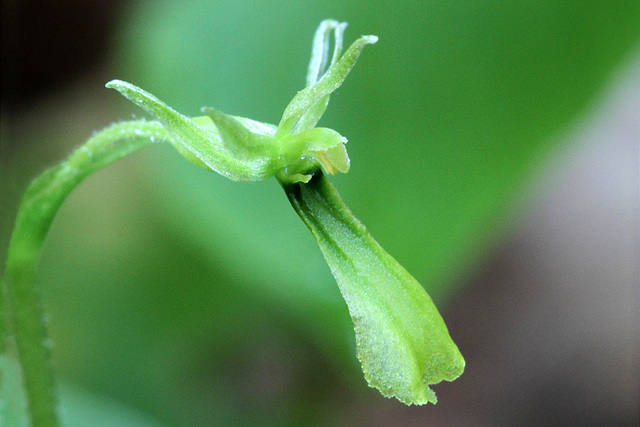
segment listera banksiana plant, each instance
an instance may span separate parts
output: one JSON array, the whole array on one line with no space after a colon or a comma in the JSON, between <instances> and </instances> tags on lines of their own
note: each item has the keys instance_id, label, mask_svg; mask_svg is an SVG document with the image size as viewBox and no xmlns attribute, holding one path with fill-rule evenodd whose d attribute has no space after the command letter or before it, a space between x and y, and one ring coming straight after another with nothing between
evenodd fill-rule
<instances>
[{"instance_id":1,"label":"listera banksiana plant","mask_svg":"<svg viewBox=\"0 0 640 427\"><path fill-rule=\"evenodd\" d=\"M347 303L355 328L357 352L366 380L386 397L395 397L406 404L436 403L436 396L428 385L454 380L463 372L465 363L434 304L422 286L379 245L348 208L326 176L348 171L350 163L345 146L347 139L334 130L316 126L328 105L330 94L340 86L366 46L377 42L377 36L361 36L342 55L342 40L346 24L327 19L321 23L315 34L306 87L293 97L277 126L241 117L230 116L211 108L202 108L204 116L192 118L182 115L151 94L127 82L114 80L106 84L155 117L156 121L130 121L114 124L97 133L63 162L44 173L29 186L20 206L10 244L3 280L2 306L3 353L14 356L21 374L30 420L35 425L56 425L54 386L41 311L34 288L34 270L45 236L57 209L70 191L88 174L155 141L170 142L183 157L198 166L218 173L234 181L257 182L274 177L280 182L292 206L315 237ZM10 393L10 386L3 384L3 393Z\"/></svg>"}]
</instances>

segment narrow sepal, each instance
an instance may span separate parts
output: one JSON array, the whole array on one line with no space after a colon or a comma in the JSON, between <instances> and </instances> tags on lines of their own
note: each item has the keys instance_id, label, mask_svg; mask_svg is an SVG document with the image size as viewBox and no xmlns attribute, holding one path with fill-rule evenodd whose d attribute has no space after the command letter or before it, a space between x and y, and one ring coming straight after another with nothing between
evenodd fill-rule
<instances>
[{"instance_id":1,"label":"narrow sepal","mask_svg":"<svg viewBox=\"0 0 640 427\"><path fill-rule=\"evenodd\" d=\"M331 67L336 63L342 51L343 37L344 31L347 26L347 22L341 22L334 20L329 19L322 21L315 33L312 48L312 54L308 68L307 79L307 87L314 85L324 75L327 70L327 66ZM332 31L334 36L334 50L330 61L329 62L330 40Z\"/></svg>"},{"instance_id":2,"label":"narrow sepal","mask_svg":"<svg viewBox=\"0 0 640 427\"><path fill-rule=\"evenodd\" d=\"M317 83L302 90L297 93L287 107L279 124L277 134L284 135L301 132L315 126L324 110L323 108L316 111L313 107L319 103L326 106L327 99L323 99L339 88L355 64L362 51L367 45L377 43L378 37L370 35L362 36L351 45L344 54L322 77Z\"/></svg>"},{"instance_id":3,"label":"narrow sepal","mask_svg":"<svg viewBox=\"0 0 640 427\"><path fill-rule=\"evenodd\" d=\"M231 150L226 150L219 134L198 124L193 120L179 113L153 95L134 85L120 80L114 80L108 83L105 87L117 89L122 95L154 116L175 136L174 145L185 158L201 166L205 165L212 170L232 180L248 182L262 181L272 176L274 172L264 159L255 159L251 161L236 157Z\"/></svg>"}]
</instances>

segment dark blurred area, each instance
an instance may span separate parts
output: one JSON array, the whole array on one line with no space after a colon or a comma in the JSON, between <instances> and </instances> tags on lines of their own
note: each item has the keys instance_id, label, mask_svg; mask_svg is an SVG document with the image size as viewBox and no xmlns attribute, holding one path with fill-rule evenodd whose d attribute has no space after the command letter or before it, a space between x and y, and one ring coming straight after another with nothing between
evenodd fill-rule
<instances>
[{"instance_id":1,"label":"dark blurred area","mask_svg":"<svg viewBox=\"0 0 640 427\"><path fill-rule=\"evenodd\" d=\"M312 242L300 244L317 258L301 264L269 249L268 237L282 235L293 216L267 223L236 212L257 211L277 198L279 189L256 187L245 190L213 180L197 185L202 176L169 160L171 150L163 148L128 159L84 183L57 220L42 267L45 302L50 308L55 362L64 381L63 404L77 426L93 418L95 425L118 425L111 415L126 412L140 425L244 425L527 425L636 426L640 418L640 273L639 269L640 53L637 6L626 3L602 20L617 28L610 20L628 18L614 40L598 38L599 15L591 3L567 2L556 9L544 1L537 19L550 25L548 46L593 38L593 47L607 54L584 54L577 45L573 64L590 63L586 78L576 69L559 69L557 83L526 86L527 94L567 92L566 102L555 110L507 101L521 90L509 77L510 53L528 59L529 51L488 51L481 63L503 63L504 86L479 86L467 105L446 95L483 68L463 56L481 46L504 43L490 25L501 12L527 17L537 6L488 1L487 11L454 1L447 7L431 1L420 9L448 8L429 30L454 48L422 52L418 40L401 52L383 43L395 27L383 24L408 11L379 12L368 2L333 2L312 6L299 23L290 17L301 8L274 1L271 20L281 11L288 20L263 38L258 37L265 25L257 18L267 7L244 3L179 2L173 27L167 2L75 1L2 1L2 138L0 146L0 255L4 254L19 195L32 176L63 157L95 130L140 112L103 88L105 81L124 75L169 101L199 109L174 94L201 92L230 113L270 116L290 94L266 106L251 102L251 89L263 97L301 83L314 24L325 17L349 20L355 29L346 31L347 44L361 32L382 32L380 46L370 48L354 72L353 90L335 93L328 117L343 127L353 115L360 122L349 132L352 161L375 167L389 163L389 175L372 178L356 167L348 176L336 178L347 202L385 247L430 290L467 362L466 371L457 381L436 386L437 406L407 407L366 387L351 348L346 309ZM232 76L248 69L266 80L232 82L205 83L181 81L170 87L165 83L180 67L200 69L200 63L182 64L174 52L192 52L191 38L170 38L184 29L183 11L191 8L201 15L215 9L214 32L203 39L203 51L226 58L215 71L202 64L203 73ZM400 149L379 155L371 137L374 132L384 140L398 128L408 129L407 137L438 137L410 167L433 158L451 161L422 183L446 182L436 189L394 181L392 173L405 170ZM522 138L522 157L508 154L510 132L481 128L475 141L466 142L476 120L484 124L485 101L506 118L503 126ZM411 67L433 54L435 66L457 65L456 71L432 71L452 78L441 85L420 80L425 70ZM392 60L411 77L416 92L392 92L396 69L379 66ZM399 117L402 110L431 112L421 90L429 96L447 100L441 116ZM421 241L454 234L464 248L443 243L442 260L432 261L438 249L417 249ZM572 33L562 24L565 11L585 15L584 34ZM488 197L466 195L465 179L484 183ZM410 222L434 222L442 234L413 230ZM187 194L201 184L212 199L191 201ZM289 43L274 55L274 72L261 49L280 48L280 38ZM305 304L306 281L323 283ZM449 135L466 141L445 156ZM467 206L484 210L462 227ZM306 307L319 307L320 313L304 324ZM407 23L407 33L422 35L422 27ZM295 276L295 266L312 270L308 277ZM228 28L238 28L240 42L233 44ZM188 207L202 207L202 217L190 217ZM460 129L435 121L451 116ZM394 203L404 209L396 219L388 206ZM524 144L529 137L544 141L533 147ZM525 47L534 44L514 28ZM243 59L243 48L254 56L255 63ZM480 145L496 136L504 138L493 145ZM296 243L285 241L279 245L294 251ZM185 176L174 184L169 171ZM354 104L376 111L358 113ZM469 205L450 200L467 196ZM264 218L277 217L265 206ZM470 25L454 25L468 16ZM208 220L212 228L196 228ZM548 55L567 56L561 49ZM217 206L220 195L231 197Z\"/></svg>"},{"instance_id":2,"label":"dark blurred area","mask_svg":"<svg viewBox=\"0 0 640 427\"><path fill-rule=\"evenodd\" d=\"M118 13L122 8L123 1L79 0L62 0L54 2L45 2L34 0L3 0L1 4L2 9L1 52L1 73L2 109L8 114L27 108L44 96L50 95L69 82L90 71L106 61L106 54Z\"/></svg>"}]
</instances>

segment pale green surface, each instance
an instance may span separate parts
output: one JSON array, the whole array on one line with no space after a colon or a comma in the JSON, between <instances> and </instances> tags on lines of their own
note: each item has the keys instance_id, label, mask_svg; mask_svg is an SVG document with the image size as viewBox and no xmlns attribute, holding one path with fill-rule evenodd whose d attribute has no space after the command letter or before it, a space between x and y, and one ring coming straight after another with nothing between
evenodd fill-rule
<instances>
[{"instance_id":1,"label":"pale green surface","mask_svg":"<svg viewBox=\"0 0 640 427\"><path fill-rule=\"evenodd\" d=\"M91 426L102 427L160 427L166 425L141 412L114 399L84 390L73 384L62 381L59 385L60 394L61 414L61 426L66 427L87 427Z\"/></svg>"},{"instance_id":2,"label":"pale green surface","mask_svg":"<svg viewBox=\"0 0 640 427\"><path fill-rule=\"evenodd\" d=\"M85 427L89 426L110 427L119 427L123 426L132 427L158 427L163 425L148 416L115 400L93 394L74 385L66 382L60 382L57 386L59 390L60 420L60 424L65 427ZM20 384L20 372L16 361L0 353L0 372L2 376L0 383L0 426L15 427L28 427L29 425L22 386L17 389L10 389Z\"/></svg>"},{"instance_id":3,"label":"pale green surface","mask_svg":"<svg viewBox=\"0 0 640 427\"><path fill-rule=\"evenodd\" d=\"M26 405L26 398L22 384L22 375L17 362L3 353L0 356L0 425L5 425L19 427L24 427L28 426L28 419Z\"/></svg>"}]
</instances>

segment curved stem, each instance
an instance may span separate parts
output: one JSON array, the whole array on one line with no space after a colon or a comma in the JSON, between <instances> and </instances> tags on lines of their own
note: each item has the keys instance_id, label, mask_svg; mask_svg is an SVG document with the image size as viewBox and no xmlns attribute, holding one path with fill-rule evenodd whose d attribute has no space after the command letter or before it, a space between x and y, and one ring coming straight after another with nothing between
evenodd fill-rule
<instances>
[{"instance_id":1,"label":"curved stem","mask_svg":"<svg viewBox=\"0 0 640 427\"><path fill-rule=\"evenodd\" d=\"M10 241L0 295L0 329L2 334L0 349L5 353L9 347L17 358L26 394L28 416L33 426L59 426L53 373L51 367L50 352L43 313L38 293L35 288L35 271L45 238L58 209L67 196L82 180L93 172L153 142L171 139L171 135L159 122L139 120L113 124L92 136L87 142L72 153L67 160L44 172L29 185L18 209L15 224ZM21 385L15 385L7 388L19 390Z\"/></svg>"}]
</instances>

